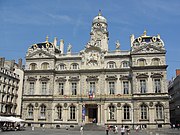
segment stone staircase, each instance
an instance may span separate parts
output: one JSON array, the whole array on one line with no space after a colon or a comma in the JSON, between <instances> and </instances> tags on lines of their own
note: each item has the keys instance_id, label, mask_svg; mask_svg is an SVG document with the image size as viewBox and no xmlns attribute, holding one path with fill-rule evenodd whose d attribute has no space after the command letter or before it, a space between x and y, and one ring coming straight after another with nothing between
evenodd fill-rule
<instances>
[{"instance_id":1,"label":"stone staircase","mask_svg":"<svg viewBox=\"0 0 180 135\"><path fill-rule=\"evenodd\" d=\"M84 125L83 126L83 130L86 131L105 131L105 127L104 126L100 126L96 124L98 123L88 123ZM70 130L79 131L80 130L80 126L76 126L76 127L69 129Z\"/></svg>"},{"instance_id":2,"label":"stone staircase","mask_svg":"<svg viewBox=\"0 0 180 135\"><path fill-rule=\"evenodd\" d=\"M84 131L105 131L105 127L104 126L100 126L96 124L98 123L87 123L89 124L85 124L83 127Z\"/></svg>"}]
</instances>

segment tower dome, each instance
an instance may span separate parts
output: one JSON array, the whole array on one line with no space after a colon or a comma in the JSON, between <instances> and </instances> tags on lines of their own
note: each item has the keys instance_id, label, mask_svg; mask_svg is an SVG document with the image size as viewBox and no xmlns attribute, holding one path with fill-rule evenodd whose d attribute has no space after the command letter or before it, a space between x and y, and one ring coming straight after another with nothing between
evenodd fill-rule
<instances>
[{"instance_id":1,"label":"tower dome","mask_svg":"<svg viewBox=\"0 0 180 135\"><path fill-rule=\"evenodd\" d=\"M98 16L97 16L93 19L93 23L106 23L107 25L107 21L106 18L102 16L101 11L100 10Z\"/></svg>"}]
</instances>

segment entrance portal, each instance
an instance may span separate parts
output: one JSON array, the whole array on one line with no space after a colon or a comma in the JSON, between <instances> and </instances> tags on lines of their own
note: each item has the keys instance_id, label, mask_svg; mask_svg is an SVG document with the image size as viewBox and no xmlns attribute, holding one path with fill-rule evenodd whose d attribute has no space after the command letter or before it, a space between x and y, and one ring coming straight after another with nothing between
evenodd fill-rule
<instances>
[{"instance_id":1,"label":"entrance portal","mask_svg":"<svg viewBox=\"0 0 180 135\"><path fill-rule=\"evenodd\" d=\"M98 116L97 118L98 114L97 105L95 104L88 104L90 105L86 105L87 110L88 122L91 123L97 123L97 120Z\"/></svg>"}]
</instances>

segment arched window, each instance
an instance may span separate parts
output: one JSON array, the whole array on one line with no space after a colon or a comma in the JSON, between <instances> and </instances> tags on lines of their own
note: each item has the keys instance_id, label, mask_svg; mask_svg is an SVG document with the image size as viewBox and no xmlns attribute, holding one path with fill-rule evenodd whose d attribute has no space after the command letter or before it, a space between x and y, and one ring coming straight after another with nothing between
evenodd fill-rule
<instances>
[{"instance_id":1,"label":"arched window","mask_svg":"<svg viewBox=\"0 0 180 135\"><path fill-rule=\"evenodd\" d=\"M109 108L109 118L110 120L114 120L115 118L115 106L114 105L110 105Z\"/></svg>"},{"instance_id":2,"label":"arched window","mask_svg":"<svg viewBox=\"0 0 180 135\"><path fill-rule=\"evenodd\" d=\"M62 64L59 65L59 70L65 70L66 69L66 65L62 63Z\"/></svg>"},{"instance_id":3,"label":"arched window","mask_svg":"<svg viewBox=\"0 0 180 135\"><path fill-rule=\"evenodd\" d=\"M146 60L144 59L138 59L138 65L141 66L145 66L146 64Z\"/></svg>"},{"instance_id":4,"label":"arched window","mask_svg":"<svg viewBox=\"0 0 180 135\"><path fill-rule=\"evenodd\" d=\"M41 69L45 70L48 69L49 63L46 62L41 64Z\"/></svg>"},{"instance_id":5,"label":"arched window","mask_svg":"<svg viewBox=\"0 0 180 135\"><path fill-rule=\"evenodd\" d=\"M141 116L139 117L143 120L147 120L148 118L148 109L147 105L143 104L140 106L141 115L140 113Z\"/></svg>"},{"instance_id":6,"label":"arched window","mask_svg":"<svg viewBox=\"0 0 180 135\"><path fill-rule=\"evenodd\" d=\"M28 118L33 118L34 106L30 104L29 106L28 104Z\"/></svg>"},{"instance_id":7,"label":"arched window","mask_svg":"<svg viewBox=\"0 0 180 135\"><path fill-rule=\"evenodd\" d=\"M163 119L163 115L164 109L162 105L161 104L157 104L156 107L156 118L159 119Z\"/></svg>"},{"instance_id":8,"label":"arched window","mask_svg":"<svg viewBox=\"0 0 180 135\"><path fill-rule=\"evenodd\" d=\"M41 105L40 108L40 118L45 118L46 116L46 106L45 105Z\"/></svg>"},{"instance_id":9,"label":"arched window","mask_svg":"<svg viewBox=\"0 0 180 135\"><path fill-rule=\"evenodd\" d=\"M71 69L75 70L79 68L79 65L77 63L73 63L72 65L71 63Z\"/></svg>"},{"instance_id":10,"label":"arched window","mask_svg":"<svg viewBox=\"0 0 180 135\"><path fill-rule=\"evenodd\" d=\"M70 118L71 120L75 120L76 118L76 108L73 104L71 107L70 105Z\"/></svg>"},{"instance_id":11,"label":"arched window","mask_svg":"<svg viewBox=\"0 0 180 135\"><path fill-rule=\"evenodd\" d=\"M57 111L57 117L58 119L62 119L62 106L58 106L56 107Z\"/></svg>"},{"instance_id":12,"label":"arched window","mask_svg":"<svg viewBox=\"0 0 180 135\"><path fill-rule=\"evenodd\" d=\"M127 61L123 61L122 64L122 68L126 68L129 67L129 62Z\"/></svg>"},{"instance_id":13,"label":"arched window","mask_svg":"<svg viewBox=\"0 0 180 135\"><path fill-rule=\"evenodd\" d=\"M124 120L129 120L130 118L130 106L128 105L124 105L123 109L124 113Z\"/></svg>"},{"instance_id":14,"label":"arched window","mask_svg":"<svg viewBox=\"0 0 180 135\"><path fill-rule=\"evenodd\" d=\"M36 70L37 68L37 64L35 63L31 63L30 66L30 70Z\"/></svg>"},{"instance_id":15,"label":"arched window","mask_svg":"<svg viewBox=\"0 0 180 135\"><path fill-rule=\"evenodd\" d=\"M108 68L112 69L115 68L116 68L116 63L112 61L108 62Z\"/></svg>"},{"instance_id":16,"label":"arched window","mask_svg":"<svg viewBox=\"0 0 180 135\"><path fill-rule=\"evenodd\" d=\"M152 65L157 65L155 66L160 65L160 59L158 58L153 58L152 61Z\"/></svg>"}]
</instances>

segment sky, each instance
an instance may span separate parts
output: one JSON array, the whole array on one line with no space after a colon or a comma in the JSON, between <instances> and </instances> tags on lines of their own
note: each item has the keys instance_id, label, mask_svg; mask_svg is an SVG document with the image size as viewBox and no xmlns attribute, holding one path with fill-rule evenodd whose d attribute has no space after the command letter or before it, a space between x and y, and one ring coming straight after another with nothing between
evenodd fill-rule
<instances>
[{"instance_id":1,"label":"sky","mask_svg":"<svg viewBox=\"0 0 180 135\"><path fill-rule=\"evenodd\" d=\"M137 37L143 34L143 30L147 30L147 35L151 36L159 34L164 42L167 51L166 56L166 61L168 66L167 70L168 80L175 76L175 70L180 68L180 0L109 0L0 0L0 57L4 57L8 60L23 58L23 63L25 63L25 57L27 50L32 44L44 42L47 34L50 42L53 42L55 36L57 37L59 42L62 38L65 43L65 51L69 43L72 45L72 52L78 52L84 49L84 47L90 38L90 32L93 18L98 15L99 10L101 10L103 16L107 19L109 34L109 50L115 50L115 42L119 39L121 46L121 50L130 50L130 35L133 34Z\"/></svg>"}]
</instances>

